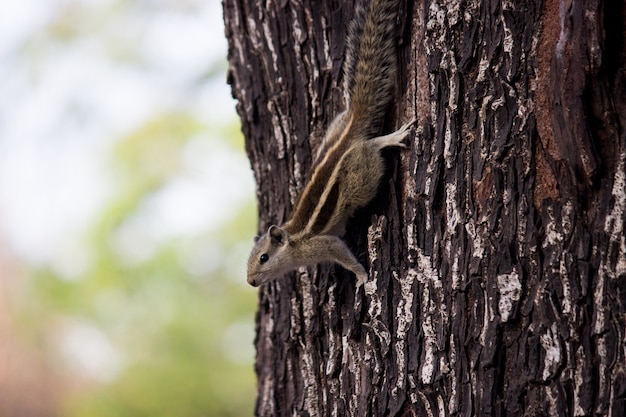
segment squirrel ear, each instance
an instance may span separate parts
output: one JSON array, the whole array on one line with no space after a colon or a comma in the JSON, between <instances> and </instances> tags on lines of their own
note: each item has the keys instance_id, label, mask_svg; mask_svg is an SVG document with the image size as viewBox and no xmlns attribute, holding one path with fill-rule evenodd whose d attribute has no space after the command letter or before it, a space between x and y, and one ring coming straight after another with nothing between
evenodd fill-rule
<instances>
[{"instance_id":1,"label":"squirrel ear","mask_svg":"<svg viewBox=\"0 0 626 417\"><path fill-rule=\"evenodd\" d=\"M260 238L259 236L255 236L253 239L254 243L257 243L258 242Z\"/></svg>"},{"instance_id":2,"label":"squirrel ear","mask_svg":"<svg viewBox=\"0 0 626 417\"><path fill-rule=\"evenodd\" d=\"M285 242L286 240L286 231L285 231L279 227L274 225L273 225L268 228L268 233L273 243L281 244Z\"/></svg>"}]
</instances>

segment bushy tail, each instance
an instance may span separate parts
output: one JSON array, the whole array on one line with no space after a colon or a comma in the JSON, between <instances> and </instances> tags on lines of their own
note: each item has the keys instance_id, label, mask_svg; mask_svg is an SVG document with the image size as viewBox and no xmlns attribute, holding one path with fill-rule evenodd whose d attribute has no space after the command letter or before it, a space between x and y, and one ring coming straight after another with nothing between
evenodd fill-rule
<instances>
[{"instance_id":1,"label":"bushy tail","mask_svg":"<svg viewBox=\"0 0 626 417\"><path fill-rule=\"evenodd\" d=\"M349 29L348 36L346 57L344 65L344 89L348 94L347 101L348 111L353 118L353 123L367 134L374 135L379 134L384 120L385 113L391 100L396 74L396 51L398 0L357 0L355 16Z\"/></svg>"}]
</instances>

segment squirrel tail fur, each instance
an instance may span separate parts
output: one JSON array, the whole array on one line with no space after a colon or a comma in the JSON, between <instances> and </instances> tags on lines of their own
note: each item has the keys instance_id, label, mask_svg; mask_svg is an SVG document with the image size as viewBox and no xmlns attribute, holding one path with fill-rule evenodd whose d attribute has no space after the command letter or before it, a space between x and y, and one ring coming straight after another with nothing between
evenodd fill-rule
<instances>
[{"instance_id":1,"label":"squirrel tail fur","mask_svg":"<svg viewBox=\"0 0 626 417\"><path fill-rule=\"evenodd\" d=\"M346 56L344 64L344 90L347 94L346 101L348 113L354 118L355 125L361 128L366 135L375 135L379 134L384 121L384 117L392 98L393 87L396 77L396 53L398 0L357 0L356 4L355 15L349 27Z\"/></svg>"}]
</instances>

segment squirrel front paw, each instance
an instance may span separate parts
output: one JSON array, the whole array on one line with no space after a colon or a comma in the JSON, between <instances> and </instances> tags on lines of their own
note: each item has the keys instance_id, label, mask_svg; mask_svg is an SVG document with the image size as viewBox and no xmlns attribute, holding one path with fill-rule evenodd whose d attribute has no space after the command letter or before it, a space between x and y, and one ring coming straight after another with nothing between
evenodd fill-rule
<instances>
[{"instance_id":1,"label":"squirrel front paw","mask_svg":"<svg viewBox=\"0 0 626 417\"><path fill-rule=\"evenodd\" d=\"M361 287L362 285L366 283L369 277L368 273L365 270L362 266L361 266L359 270L355 272L357 281L356 283L356 287L357 289Z\"/></svg>"},{"instance_id":2,"label":"squirrel front paw","mask_svg":"<svg viewBox=\"0 0 626 417\"><path fill-rule=\"evenodd\" d=\"M411 128L415 122L415 117L412 120L405 124L397 130L389 134L382 136L377 137L372 139L378 148L378 149L382 149L388 147L392 147L407 148L407 146L404 142L405 138L407 138L411 132Z\"/></svg>"}]
</instances>

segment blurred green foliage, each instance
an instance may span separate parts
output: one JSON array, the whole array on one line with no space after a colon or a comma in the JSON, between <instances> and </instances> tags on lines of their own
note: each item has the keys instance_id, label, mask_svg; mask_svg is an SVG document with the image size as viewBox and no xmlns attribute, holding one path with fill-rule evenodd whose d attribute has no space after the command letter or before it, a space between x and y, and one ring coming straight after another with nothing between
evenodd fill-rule
<instances>
[{"instance_id":1,"label":"blurred green foliage","mask_svg":"<svg viewBox=\"0 0 626 417\"><path fill-rule=\"evenodd\" d=\"M242 205L227 208L229 216L217 226L209 225L190 234L159 234L160 225L144 221L154 198L185 173L185 152L193 141L208 142L204 148L229 158L242 157L244 147L239 125L235 119L209 125L193 110L181 105L152 116L123 137L116 139L109 156L111 192L75 255L79 273L69 277L52 265L39 265L23 291L20 314L20 330L50 356L48 360L69 388L58 415L69 417L206 416L243 416L252 414L255 396L254 355L254 312L256 308L256 292L245 284L245 258L251 245L250 237L255 228L253 195ZM178 7L190 14L201 7L202 1L131 2L127 0L114 0L102 2L60 2L49 23L25 43L21 59L30 62L34 69L46 72L41 55L54 54L86 38L97 38L115 65L151 70L141 50L142 28L134 26L144 9ZM69 331L79 329L77 343L95 349L94 357L78 358L63 357L62 347ZM193 88L225 78L225 60L208 63L206 70L184 84ZM207 155L207 164L216 159L214 155ZM216 194L215 205L223 204ZM90 372L80 372L81 367L88 367Z\"/></svg>"},{"instance_id":2,"label":"blurred green foliage","mask_svg":"<svg viewBox=\"0 0 626 417\"><path fill-rule=\"evenodd\" d=\"M103 210L86 243L90 256L89 268L77 279L68 280L49 269L39 271L33 283L32 311L25 313L25 320L47 327L62 317L78 318L101 331L119 354L119 369L110 380L100 383L92 382L66 399L64 416L99 416L251 416L255 394L253 367L253 316L256 305L256 293L244 285L245 280L241 263L242 255L247 252L250 233L254 228L253 203L240 207L228 222L216 229L193 236L164 239L144 259L129 262L119 251L114 236L127 221L137 214L143 203L179 173L181 154L187 142L208 128L186 114L168 114L148 122L120 141L112 154L119 187ZM207 274L189 272L183 260L189 250L201 253L205 250L212 263ZM236 134L228 140L241 152L242 135ZM238 132L229 127L224 132Z\"/></svg>"}]
</instances>

